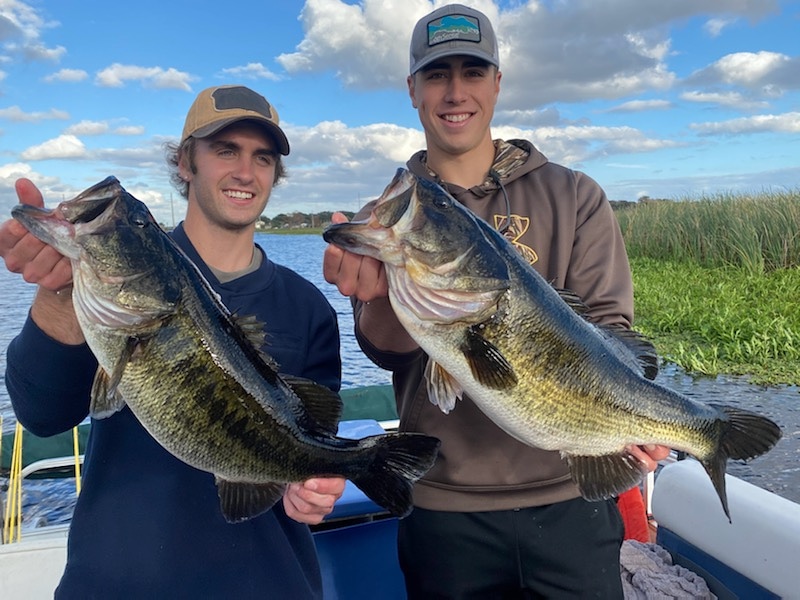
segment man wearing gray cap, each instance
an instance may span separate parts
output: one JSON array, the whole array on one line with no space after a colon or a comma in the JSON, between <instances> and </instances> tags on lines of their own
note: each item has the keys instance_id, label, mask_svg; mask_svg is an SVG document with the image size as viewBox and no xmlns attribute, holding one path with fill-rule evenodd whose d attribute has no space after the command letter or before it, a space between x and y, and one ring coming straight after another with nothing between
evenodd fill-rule
<instances>
[{"instance_id":1,"label":"man wearing gray cap","mask_svg":"<svg viewBox=\"0 0 800 600\"><path fill-rule=\"evenodd\" d=\"M172 456L152 439L127 407L106 419L92 421L81 491L70 528L67 565L55 594L57 598L322 598L322 583L315 547L307 524L319 523L345 489L343 478L319 478L289 486L283 501L259 516L234 525L223 519L213 475L190 467ZM261 95L244 86L219 86L200 91L188 112L180 142L169 147L173 181L188 202L185 220L170 233L175 241L194 262L231 313L258 318L268 332L263 349L280 364L283 373L310 379L337 391L340 385L339 335L335 312L315 285L270 259L254 241L255 226L284 170L281 158L290 151L275 108ZM9 220L0 226L0 252L9 270L22 273L39 288L22 332L8 345L6 385L18 420L32 433L45 436L68 430L87 416L96 361L85 343L72 308L69 261ZM29 180L19 180L16 187L21 202L42 206L42 195Z\"/></svg>"},{"instance_id":2,"label":"man wearing gray cap","mask_svg":"<svg viewBox=\"0 0 800 600\"><path fill-rule=\"evenodd\" d=\"M441 451L434 467L414 486L414 510L399 526L399 552L409 598L499 598L622 597L619 557L623 525L614 501L588 502L581 497L560 454L526 446L495 426L467 396L447 415L429 401L424 375L428 358L397 321L388 302L386 278L381 263L331 247L326 250L325 278L356 299L354 310L357 336L364 351L379 365L392 370L401 430L422 432L442 439ZM497 37L483 12L451 3L418 20L410 43L409 95L425 131L427 148L410 157L408 168L418 177L436 181L460 202L504 234L518 250L553 286L577 292L587 305L587 317L596 323L630 328L633 314L632 283L624 244L614 215L602 189L586 175L552 163L527 140L492 140L490 126L501 83ZM630 449L650 471L669 451L664 447ZM357 218L368 215L370 203Z\"/></svg>"}]
</instances>

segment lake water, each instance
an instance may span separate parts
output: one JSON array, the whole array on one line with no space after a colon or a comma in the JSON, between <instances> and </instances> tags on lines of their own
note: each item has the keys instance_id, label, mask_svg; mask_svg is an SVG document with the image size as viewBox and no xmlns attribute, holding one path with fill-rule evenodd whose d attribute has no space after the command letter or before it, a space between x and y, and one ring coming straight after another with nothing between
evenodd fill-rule
<instances>
[{"instance_id":1,"label":"lake water","mask_svg":"<svg viewBox=\"0 0 800 600\"><path fill-rule=\"evenodd\" d=\"M783 438L772 451L746 464L731 461L727 472L796 502L800 502L800 390L795 386L755 386L740 377L693 378L675 366L667 364L662 366L657 381L675 390L703 401L722 403L752 410L774 419L783 428ZM293 269L316 285L323 292L338 314L341 337L341 351L343 363L342 387L390 383L390 374L373 365L360 351L353 333L353 322L349 300L340 295L334 286L327 284L322 277L322 258L325 244L320 235L279 235L259 234L256 239L272 259ZM5 374L5 348L21 327L34 292L34 286L26 284L19 276L9 273L0 265L0 378ZM12 431L15 423L4 382L0 379L0 414L3 418L3 432Z\"/></svg>"}]
</instances>

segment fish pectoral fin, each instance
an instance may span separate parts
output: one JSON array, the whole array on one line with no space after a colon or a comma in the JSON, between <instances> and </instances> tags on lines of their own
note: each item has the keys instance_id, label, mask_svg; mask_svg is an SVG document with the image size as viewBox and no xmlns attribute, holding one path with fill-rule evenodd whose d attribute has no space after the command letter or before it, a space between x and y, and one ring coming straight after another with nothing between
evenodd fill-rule
<instances>
[{"instance_id":1,"label":"fish pectoral fin","mask_svg":"<svg viewBox=\"0 0 800 600\"><path fill-rule=\"evenodd\" d=\"M476 330L480 325L468 328L463 342L460 348L467 361L473 375L478 382L484 386L491 389L500 390L512 388L517 385L518 379L511 365L499 350Z\"/></svg>"},{"instance_id":2,"label":"fish pectoral fin","mask_svg":"<svg viewBox=\"0 0 800 600\"><path fill-rule=\"evenodd\" d=\"M117 386L119 379L109 375L104 369L98 367L93 383L91 391L90 412L91 416L96 419L104 419L114 414L120 410L125 406L125 400L119 392Z\"/></svg>"},{"instance_id":3,"label":"fish pectoral fin","mask_svg":"<svg viewBox=\"0 0 800 600\"><path fill-rule=\"evenodd\" d=\"M119 392L118 387L128 363L134 355L140 343L140 339L136 337L129 337L124 348L117 360L113 370L110 374L102 368L98 368L92 385L90 405L90 415L97 419L104 419L121 410L125 405L125 400Z\"/></svg>"},{"instance_id":4,"label":"fish pectoral fin","mask_svg":"<svg viewBox=\"0 0 800 600\"><path fill-rule=\"evenodd\" d=\"M428 397L431 403L438 406L443 413L447 414L455 407L456 401L460 399L463 395L463 390L461 386L442 366L432 359L428 359L425 371L425 376L427 383Z\"/></svg>"},{"instance_id":5,"label":"fish pectoral fin","mask_svg":"<svg viewBox=\"0 0 800 600\"><path fill-rule=\"evenodd\" d=\"M639 484L648 471L638 458L626 451L618 454L597 456L565 455L573 479L585 499L592 501L607 499L618 495Z\"/></svg>"},{"instance_id":6,"label":"fish pectoral fin","mask_svg":"<svg viewBox=\"0 0 800 600\"><path fill-rule=\"evenodd\" d=\"M230 523L238 523L255 517L269 510L283 495L286 487L286 483L270 482L266 483L234 482L216 476L216 483L220 500L220 505L224 518Z\"/></svg>"},{"instance_id":7,"label":"fish pectoral fin","mask_svg":"<svg viewBox=\"0 0 800 600\"><path fill-rule=\"evenodd\" d=\"M281 374L280 376L302 402L306 410L317 426L327 433L336 434L343 409L343 403L340 396L326 387L307 379L289 375Z\"/></svg>"}]
</instances>

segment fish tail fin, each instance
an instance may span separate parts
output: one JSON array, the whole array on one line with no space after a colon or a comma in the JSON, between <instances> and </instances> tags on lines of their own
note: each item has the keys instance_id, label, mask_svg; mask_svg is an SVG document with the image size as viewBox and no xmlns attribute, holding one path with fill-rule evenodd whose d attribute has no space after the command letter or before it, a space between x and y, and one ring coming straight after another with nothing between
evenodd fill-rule
<instances>
[{"instance_id":1,"label":"fish tail fin","mask_svg":"<svg viewBox=\"0 0 800 600\"><path fill-rule=\"evenodd\" d=\"M412 508L412 485L428 471L435 461L440 444L438 439L427 435L412 433L390 433L366 438L360 441L366 446L372 445L373 460L364 473L352 479L353 483L371 499L394 515L401 518L409 514Z\"/></svg>"},{"instance_id":2,"label":"fish tail fin","mask_svg":"<svg viewBox=\"0 0 800 600\"><path fill-rule=\"evenodd\" d=\"M746 460L762 455L773 447L782 435L780 427L770 419L752 412L729 406L713 405L726 416L720 422L723 428L717 450L711 457L700 461L708 474L720 498L726 516L731 520L728 507L725 482L727 459Z\"/></svg>"}]
</instances>

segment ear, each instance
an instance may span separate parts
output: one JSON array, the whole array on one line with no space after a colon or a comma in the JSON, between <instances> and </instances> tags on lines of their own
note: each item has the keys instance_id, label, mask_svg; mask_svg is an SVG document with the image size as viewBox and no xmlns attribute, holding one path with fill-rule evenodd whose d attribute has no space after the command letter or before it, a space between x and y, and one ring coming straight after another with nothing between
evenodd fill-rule
<instances>
[{"instance_id":1,"label":"ear","mask_svg":"<svg viewBox=\"0 0 800 600\"><path fill-rule=\"evenodd\" d=\"M407 80L408 92L412 102L412 107L416 109L417 107L417 103L415 97L415 90L414 75L408 75Z\"/></svg>"},{"instance_id":2,"label":"ear","mask_svg":"<svg viewBox=\"0 0 800 600\"><path fill-rule=\"evenodd\" d=\"M191 170L187 164L187 158L185 154L181 153L178 162L178 171L180 178L184 181L190 181L192 174Z\"/></svg>"}]
</instances>

